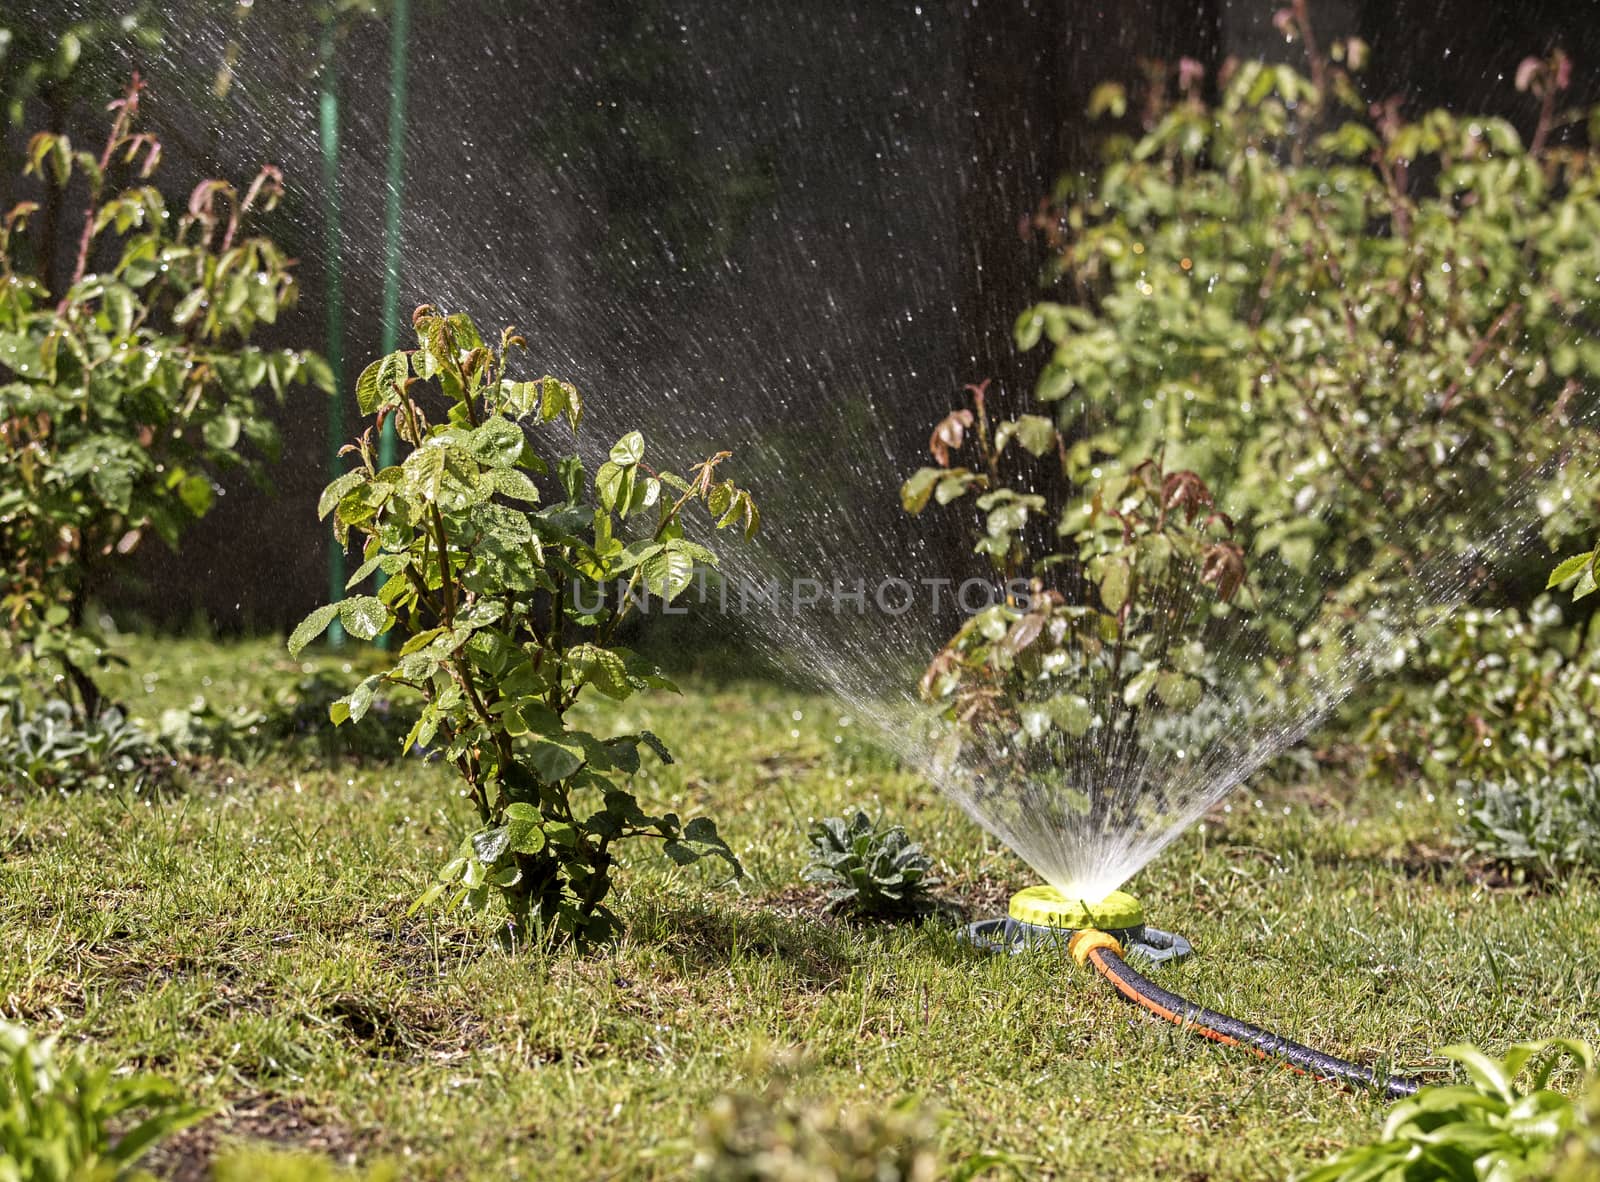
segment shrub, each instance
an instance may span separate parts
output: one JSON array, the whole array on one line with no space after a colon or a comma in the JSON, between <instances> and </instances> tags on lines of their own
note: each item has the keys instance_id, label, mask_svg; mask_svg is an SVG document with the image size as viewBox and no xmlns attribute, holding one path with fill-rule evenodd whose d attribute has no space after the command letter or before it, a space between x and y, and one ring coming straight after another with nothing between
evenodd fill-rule
<instances>
[{"instance_id":1,"label":"shrub","mask_svg":"<svg viewBox=\"0 0 1600 1182\"><path fill-rule=\"evenodd\" d=\"M87 1065L79 1056L58 1054L54 1039L37 1040L20 1027L0 1021L0 1176L15 1182L79 1182L128 1178L136 1161L159 1140L203 1118L205 1110L185 1105L175 1085L151 1075L124 1075Z\"/></svg>"},{"instance_id":2,"label":"shrub","mask_svg":"<svg viewBox=\"0 0 1600 1182\"><path fill-rule=\"evenodd\" d=\"M1573 64L1559 51L1523 62L1513 83L1538 105L1527 140L1504 118L1406 109L1401 101L1362 93L1360 40L1318 45L1305 0L1280 11L1281 31L1305 47L1303 66L1229 61L1213 85L1192 60L1152 72L1140 96L1113 82L1095 91L1090 111L1120 120L1098 171L1064 177L1032 223L1049 251L1050 297L1024 310L1014 326L1017 346L1044 354L1026 425L1042 452L1065 445L1029 491L1073 499L1090 487L1084 471L1126 472L1149 454L1199 476L1232 522L1258 594L1250 623L1268 643L1241 634L1233 652L1297 665L1304 676L1266 678L1260 701L1293 707L1300 686L1343 686L1414 623L1417 606L1470 591L1505 614L1443 626L1387 669L1399 683L1368 736L1379 748L1373 769L1422 769L1438 783L1558 774L1595 757L1593 658L1555 627L1535 639L1531 593L1547 579L1549 561L1513 556L1540 540L1567 554L1591 544L1600 512L1599 349L1585 313L1600 265L1600 111L1563 110ZM1593 588L1594 551L1565 561L1549 580L1580 595ZM1184 712L1179 730L1204 729L1208 704ZM1347 707L1347 722L1378 702L1365 694ZM1235 659L1234 677L1271 673ZM942 499L960 490L940 476L932 486Z\"/></svg>"},{"instance_id":3,"label":"shrub","mask_svg":"<svg viewBox=\"0 0 1600 1182\"><path fill-rule=\"evenodd\" d=\"M927 909L930 903L927 889L937 881L930 877L932 861L898 824L886 825L858 809L848 817L827 817L813 823L806 835L813 859L802 874L806 881L827 885L829 907L865 916L886 916Z\"/></svg>"},{"instance_id":4,"label":"shrub","mask_svg":"<svg viewBox=\"0 0 1600 1182\"><path fill-rule=\"evenodd\" d=\"M524 382L507 376L509 354L524 343L509 327L491 347L468 318L420 307L413 318L419 346L373 361L357 381L357 399L376 427L392 416L407 450L399 465L378 468L370 431L349 448L359 465L327 486L319 505L341 543L361 539L363 562L350 578L350 588L381 572L381 589L317 609L294 631L289 648L296 653L338 617L349 635L366 640L395 629L402 641L393 667L367 678L330 710L335 723L361 720L381 686L420 695L423 709L401 746L436 746L459 773L481 822L417 902L483 908L494 891L504 900L519 939L537 930L586 942L607 939L619 926L604 901L610 887L614 841L651 837L680 865L715 855L738 871L737 861L709 819L647 814L619 781L639 770L642 747L670 760L662 742L647 731L605 739L566 726L566 715L586 688L619 701L647 688L673 688L651 663L613 643L616 630L645 592L668 602L689 588L697 566L715 564L714 554L685 535L685 512L698 505L720 526L754 530L760 520L749 494L716 475L726 451L701 462L685 478L644 465L644 440L636 430L618 440L591 480L576 454L547 463L524 435L522 420L579 426L584 407L576 389L551 377ZM442 397L442 417L430 419L421 395L430 382ZM626 589L608 605L605 588L619 581ZM536 479L552 476L549 505Z\"/></svg>"},{"instance_id":5,"label":"shrub","mask_svg":"<svg viewBox=\"0 0 1600 1182\"><path fill-rule=\"evenodd\" d=\"M1406 642L1393 667L1403 675L1388 699L1373 712L1366 733L1374 772L1417 769L1440 786L1451 786L1464 775L1481 780L1517 779L1552 774L1563 776L1600 758L1600 623L1593 619L1582 629L1566 628L1560 606L1543 597L1524 613L1515 609L1459 611L1449 620Z\"/></svg>"},{"instance_id":6,"label":"shrub","mask_svg":"<svg viewBox=\"0 0 1600 1182\"><path fill-rule=\"evenodd\" d=\"M1108 142L1108 163L1096 178L1066 177L1039 220L1065 298L1027 308L1015 326L1019 347L1050 346L1035 394L1070 438L1118 457L1141 457L1164 445L1167 463L1198 471L1250 539L1262 578L1272 573L1273 611L1290 624L1315 611L1326 583L1345 592L1342 609L1351 613L1462 557L1470 573L1481 565L1488 521L1501 502L1536 505L1552 545L1591 533L1597 511L1595 405L1600 349L1583 315L1600 262L1600 155L1575 128L1600 128L1600 114L1561 110L1572 64L1560 53L1524 62L1515 84L1540 99L1538 123L1526 144L1506 120L1434 110L1409 120L1397 100L1368 102L1356 70L1367 49L1357 40L1318 49L1303 0L1279 14L1284 31L1305 44L1307 72L1263 62L1230 63L1210 104L1198 65L1188 61L1155 82L1142 135ZM1115 85L1097 91L1092 110L1124 112L1129 97Z\"/></svg>"},{"instance_id":7,"label":"shrub","mask_svg":"<svg viewBox=\"0 0 1600 1182\"><path fill-rule=\"evenodd\" d=\"M1380 1178L1390 1182L1459 1182L1537 1177L1556 1162L1558 1152L1569 1152L1568 1138L1594 1136L1583 1103L1548 1087L1554 1070L1568 1057L1592 1072L1594 1056L1588 1045L1570 1040L1547 1040L1513 1046L1503 1060L1497 1060L1470 1046L1450 1047L1441 1052L1460 1063L1470 1077L1467 1084L1427 1087L1391 1107L1379 1140L1367 1145L1353 1147L1301 1177L1300 1182L1352 1182ZM1526 1070L1526 1084L1518 1083Z\"/></svg>"},{"instance_id":8,"label":"shrub","mask_svg":"<svg viewBox=\"0 0 1600 1182\"><path fill-rule=\"evenodd\" d=\"M248 342L257 325L273 322L296 295L290 264L270 238L248 232L251 220L273 208L283 188L278 170L268 166L242 191L223 180L203 180L175 210L151 180L162 154L158 140L134 129L142 88L138 78L112 107L111 127L99 155L75 147L67 135L41 131L28 142L26 173L38 179L48 200L82 199L74 266L61 291L52 292L21 267L25 256L48 257L49 236L30 244L38 203L23 201L0 219L0 549L5 573L0 584L0 637L20 667L49 671L80 715L93 717L103 704L93 675L105 652L85 610L89 592L150 533L172 546L214 504L220 475L228 469L258 470L277 452L277 431L264 413L267 396L281 398L287 385L310 378L331 389L327 365L309 353L260 349ZM120 192L112 188L114 178L131 170L135 184Z\"/></svg>"},{"instance_id":9,"label":"shrub","mask_svg":"<svg viewBox=\"0 0 1600 1182\"><path fill-rule=\"evenodd\" d=\"M1217 510L1210 490L1193 471L1165 471L1156 459L1102 472L1093 448L1072 442L1048 415L1029 413L990 424L984 386L969 387L973 405L952 412L936 426L929 447L937 466L921 468L902 485L902 504L913 514L970 497L979 535L976 546L1006 583L1006 599L970 617L929 666L921 682L922 697L942 707L961 741L978 746L984 763L1022 776L1057 766L1061 741L1099 732L1100 741L1082 746L1084 783L1122 783L1142 758L1140 744L1129 741L1148 708L1160 704L1168 714L1192 712L1206 698L1208 650L1222 621L1254 608L1257 598L1229 517ZM1082 492L1053 508L1036 488L1064 480ZM969 444L974 458L970 467L951 464ZM1090 801L1075 791L1067 795L1087 810Z\"/></svg>"}]
</instances>

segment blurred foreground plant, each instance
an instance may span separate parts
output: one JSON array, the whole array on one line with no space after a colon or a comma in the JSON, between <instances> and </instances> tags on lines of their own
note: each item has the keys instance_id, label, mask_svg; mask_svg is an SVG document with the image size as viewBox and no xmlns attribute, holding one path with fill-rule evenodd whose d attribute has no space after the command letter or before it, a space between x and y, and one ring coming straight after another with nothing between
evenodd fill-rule
<instances>
[{"instance_id":1,"label":"blurred foreground plant","mask_svg":"<svg viewBox=\"0 0 1600 1182\"><path fill-rule=\"evenodd\" d=\"M884 1109L866 1106L842 1108L832 1104L795 1104L779 1089L762 1096L719 1095L701 1124L694 1161L695 1176L705 1182L931 1182L943 1176L935 1143L938 1123L911 1099Z\"/></svg>"},{"instance_id":2,"label":"blurred foreground plant","mask_svg":"<svg viewBox=\"0 0 1600 1182\"><path fill-rule=\"evenodd\" d=\"M418 345L375 361L360 375L356 397L374 425L350 448L359 464L326 487L319 508L341 543L361 540L363 562L348 581L353 590L377 572L384 580L377 595L359 594L312 612L289 639L296 653L338 618L350 636L369 640L396 628L401 642L393 667L369 677L330 710L335 724L362 719L381 687L414 691L424 704L402 747L437 747L459 773L480 821L416 903L483 908L496 892L510 911L514 938L551 937L598 943L620 927L607 905L615 841L651 838L679 865L717 856L739 873L738 862L710 819L646 813L623 784L640 768L641 747L670 762L666 747L648 730L606 739L567 726L567 715L586 688L618 701L647 688L673 688L654 665L614 642L618 625L650 595L669 603L691 585L697 566L714 566L716 556L686 535L687 512L700 509L717 525L753 533L760 519L748 493L716 475L726 451L695 465L686 478L645 465L643 436L635 430L620 438L591 479L575 453L547 462L525 435L523 424L565 423L575 435L584 411L577 389L552 377L523 382L507 375L509 356L524 343L509 327L491 347L468 318L422 306L413 316ZM379 468L373 438L391 416L406 447L400 464Z\"/></svg>"},{"instance_id":3,"label":"blurred foreground plant","mask_svg":"<svg viewBox=\"0 0 1600 1182\"><path fill-rule=\"evenodd\" d=\"M398 1167L391 1163L381 1162L364 1169L342 1168L323 1155L260 1148L235 1151L218 1159L212 1169L213 1182L394 1182L401 1177Z\"/></svg>"},{"instance_id":4,"label":"blurred foreground plant","mask_svg":"<svg viewBox=\"0 0 1600 1182\"><path fill-rule=\"evenodd\" d=\"M54 1039L36 1040L24 1028L0 1021L0 1178L10 1182L109 1182L132 1177L134 1164L153 1144L205 1117L206 1110L184 1104L175 1085L151 1075L126 1075L88 1066L80 1056L59 1054Z\"/></svg>"},{"instance_id":5,"label":"blurred foreground plant","mask_svg":"<svg viewBox=\"0 0 1600 1182\"><path fill-rule=\"evenodd\" d=\"M1549 1177L1554 1169L1580 1171L1553 1175L1562 1178L1594 1178L1595 1157L1582 1161L1583 1146L1576 1139L1592 1141L1595 1132L1584 1102L1548 1086L1556 1069L1569 1059L1592 1077L1594 1056L1587 1044L1563 1039L1517 1044L1499 1061L1470 1046L1449 1047L1440 1052L1463 1066L1469 1078L1466 1084L1429 1086L1392 1106L1377 1142L1349 1148L1330 1161L1300 1177L1300 1182L1509 1182L1519 1179Z\"/></svg>"},{"instance_id":6,"label":"blurred foreground plant","mask_svg":"<svg viewBox=\"0 0 1600 1182\"><path fill-rule=\"evenodd\" d=\"M887 1106L845 1106L830 1100L808 1102L795 1096L790 1087L801 1065L791 1058L783 1058L760 1093L730 1092L718 1096L696 1131L693 1173L702 1182L934 1182L964 1182L1002 1170L1011 1176L1024 1177L1022 1159L1001 1152L977 1151L950 1158L938 1150L942 1114L909 1095Z\"/></svg>"}]
</instances>

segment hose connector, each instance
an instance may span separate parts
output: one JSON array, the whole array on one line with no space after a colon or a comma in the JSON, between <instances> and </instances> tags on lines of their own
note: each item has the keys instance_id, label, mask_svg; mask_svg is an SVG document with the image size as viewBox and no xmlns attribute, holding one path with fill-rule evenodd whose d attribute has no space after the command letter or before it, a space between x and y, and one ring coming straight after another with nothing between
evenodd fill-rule
<instances>
[{"instance_id":1,"label":"hose connector","mask_svg":"<svg viewBox=\"0 0 1600 1182\"><path fill-rule=\"evenodd\" d=\"M1068 951L1075 963L1080 967L1086 967L1091 953L1098 949L1108 949L1120 957L1124 951L1120 942L1113 936L1106 932L1091 928L1085 928L1074 933L1068 942Z\"/></svg>"}]
</instances>

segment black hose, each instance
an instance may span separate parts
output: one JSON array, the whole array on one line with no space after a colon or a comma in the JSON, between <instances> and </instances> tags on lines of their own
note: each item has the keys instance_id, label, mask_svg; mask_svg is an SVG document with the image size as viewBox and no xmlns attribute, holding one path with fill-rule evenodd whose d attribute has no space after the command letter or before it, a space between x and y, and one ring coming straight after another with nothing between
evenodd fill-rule
<instances>
[{"instance_id":1,"label":"black hose","mask_svg":"<svg viewBox=\"0 0 1600 1182\"><path fill-rule=\"evenodd\" d=\"M1101 946L1088 951L1086 959L1126 997L1168 1021L1218 1042L1244 1047L1262 1058L1275 1058L1304 1073L1323 1080L1336 1080L1367 1089L1380 1089L1392 1100L1415 1094L1421 1082L1404 1076L1379 1076L1371 1069L1318 1051L1258 1027L1195 1004L1160 987L1128 966L1114 948Z\"/></svg>"}]
</instances>

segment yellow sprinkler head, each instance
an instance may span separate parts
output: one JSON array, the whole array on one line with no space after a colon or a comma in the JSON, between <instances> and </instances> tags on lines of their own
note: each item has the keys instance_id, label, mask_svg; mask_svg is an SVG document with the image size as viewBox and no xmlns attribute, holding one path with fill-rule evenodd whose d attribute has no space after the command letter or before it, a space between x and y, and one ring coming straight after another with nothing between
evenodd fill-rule
<instances>
[{"instance_id":1,"label":"yellow sprinkler head","mask_svg":"<svg viewBox=\"0 0 1600 1182\"><path fill-rule=\"evenodd\" d=\"M1139 901L1125 892L1116 890L1095 904L1070 899L1053 886L1037 885L1019 891L1011 897L1008 912L1012 920L1038 927L1071 930L1094 929L1111 932L1139 930L1144 926L1144 913Z\"/></svg>"},{"instance_id":2,"label":"yellow sprinkler head","mask_svg":"<svg viewBox=\"0 0 1600 1182\"><path fill-rule=\"evenodd\" d=\"M967 926L963 938L976 947L991 952L1017 953L1040 946L1071 950L1068 944L1075 944L1084 958L1096 947L1128 950L1154 963L1183 959L1194 951L1188 940L1179 935L1146 926L1143 908L1137 898L1118 890L1093 903L1068 896L1053 886L1037 885L1018 891L1010 898L1007 916L980 920Z\"/></svg>"}]
</instances>

